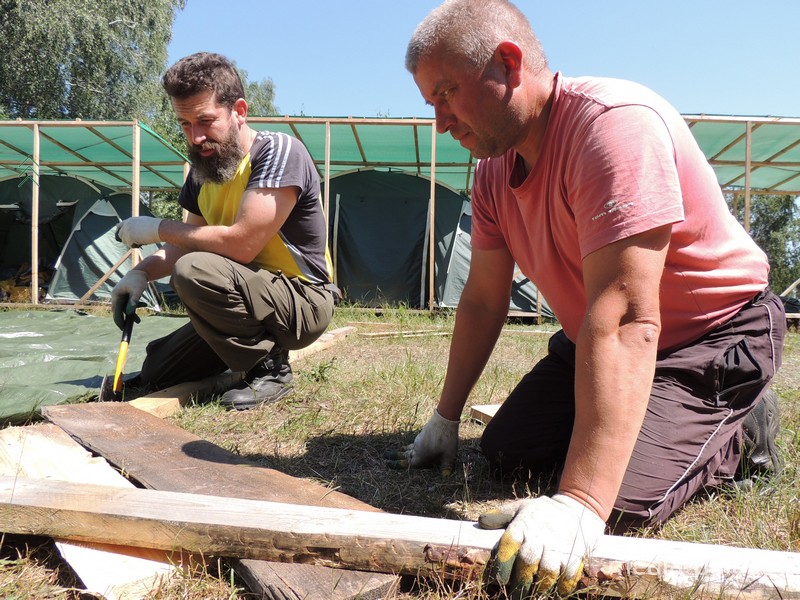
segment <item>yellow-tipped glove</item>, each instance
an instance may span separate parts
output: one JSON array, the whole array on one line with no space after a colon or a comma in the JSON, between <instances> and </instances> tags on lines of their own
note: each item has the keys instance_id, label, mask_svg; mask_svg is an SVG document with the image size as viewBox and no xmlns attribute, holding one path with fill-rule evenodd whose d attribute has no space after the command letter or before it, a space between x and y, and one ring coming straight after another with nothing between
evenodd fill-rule
<instances>
[{"instance_id":1,"label":"yellow-tipped glove","mask_svg":"<svg viewBox=\"0 0 800 600\"><path fill-rule=\"evenodd\" d=\"M153 217L143 216L140 216L127 219L117 224L115 237L129 247L139 247L160 242L159 227L162 219Z\"/></svg>"},{"instance_id":2,"label":"yellow-tipped glove","mask_svg":"<svg viewBox=\"0 0 800 600\"><path fill-rule=\"evenodd\" d=\"M458 443L458 433L460 421L452 421L443 417L435 410L432 417L415 438L414 442L401 451L387 452L385 456L389 460L387 464L391 468L421 468L433 466L439 468L442 476L449 476L453 470L457 453Z\"/></svg>"},{"instance_id":3,"label":"yellow-tipped glove","mask_svg":"<svg viewBox=\"0 0 800 600\"><path fill-rule=\"evenodd\" d=\"M543 595L556 584L559 595L567 595L573 591L582 575L584 558L591 553L604 532L605 523L594 511L569 496L557 494L552 497L543 496L538 498L513 501L480 516L479 525L485 529L507 528L493 552L491 574L500 585L510 585L514 597L525 598L534 593Z\"/></svg>"}]
</instances>

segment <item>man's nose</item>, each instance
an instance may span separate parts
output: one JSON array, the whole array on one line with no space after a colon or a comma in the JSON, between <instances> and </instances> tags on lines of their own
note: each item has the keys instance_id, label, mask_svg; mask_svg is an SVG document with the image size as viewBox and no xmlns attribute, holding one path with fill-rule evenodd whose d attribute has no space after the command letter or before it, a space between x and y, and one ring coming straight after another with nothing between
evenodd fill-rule
<instances>
[{"instance_id":1,"label":"man's nose","mask_svg":"<svg viewBox=\"0 0 800 600\"><path fill-rule=\"evenodd\" d=\"M205 131L205 128L197 126L192 126L190 134L191 136L190 140L193 144L198 145L202 144L207 138Z\"/></svg>"},{"instance_id":2,"label":"man's nose","mask_svg":"<svg viewBox=\"0 0 800 600\"><path fill-rule=\"evenodd\" d=\"M455 118L452 112L444 106L434 106L436 126L438 133L443 134L450 130L455 122Z\"/></svg>"}]
</instances>

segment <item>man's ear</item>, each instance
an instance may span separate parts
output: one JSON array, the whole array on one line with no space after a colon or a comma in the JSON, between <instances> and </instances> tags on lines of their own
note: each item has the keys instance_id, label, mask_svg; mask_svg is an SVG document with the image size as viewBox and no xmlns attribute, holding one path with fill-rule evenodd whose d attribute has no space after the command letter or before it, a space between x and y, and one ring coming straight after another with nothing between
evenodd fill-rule
<instances>
[{"instance_id":1,"label":"man's ear","mask_svg":"<svg viewBox=\"0 0 800 600\"><path fill-rule=\"evenodd\" d=\"M236 114L238 122L241 125L245 123L248 112L248 106L246 100L242 98L238 98L233 105L233 109Z\"/></svg>"},{"instance_id":2,"label":"man's ear","mask_svg":"<svg viewBox=\"0 0 800 600\"><path fill-rule=\"evenodd\" d=\"M507 40L499 43L495 51L495 55L505 70L506 75L510 87L515 88L521 86L521 80L523 57L523 53L520 47L512 41Z\"/></svg>"}]
</instances>

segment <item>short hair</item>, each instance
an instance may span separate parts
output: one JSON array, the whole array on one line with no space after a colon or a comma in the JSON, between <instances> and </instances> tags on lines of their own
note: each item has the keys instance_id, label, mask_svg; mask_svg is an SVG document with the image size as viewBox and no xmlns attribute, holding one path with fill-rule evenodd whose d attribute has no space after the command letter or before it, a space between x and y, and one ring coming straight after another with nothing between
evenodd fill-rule
<instances>
[{"instance_id":1,"label":"short hair","mask_svg":"<svg viewBox=\"0 0 800 600\"><path fill-rule=\"evenodd\" d=\"M524 64L530 73L537 73L547 67L547 60L541 45L527 18L516 6L507 0L447 0L429 14L417 27L407 47L405 66L413 75L419 63L436 51L442 51L445 56L464 59L478 70L483 69L490 61L499 43L505 40L514 41L524 52Z\"/></svg>"},{"instance_id":2,"label":"short hair","mask_svg":"<svg viewBox=\"0 0 800 600\"><path fill-rule=\"evenodd\" d=\"M244 87L240 76L234 64L223 55L207 52L199 52L180 59L166 71L162 79L163 88L171 98L184 99L203 92L212 91L218 104L231 109L238 98L244 98Z\"/></svg>"}]
</instances>

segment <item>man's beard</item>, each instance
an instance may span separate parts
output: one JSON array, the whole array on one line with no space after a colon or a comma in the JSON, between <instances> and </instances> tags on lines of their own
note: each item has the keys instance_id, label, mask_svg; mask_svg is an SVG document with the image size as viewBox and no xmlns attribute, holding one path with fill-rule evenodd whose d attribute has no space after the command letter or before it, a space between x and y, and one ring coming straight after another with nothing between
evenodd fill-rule
<instances>
[{"instance_id":1,"label":"man's beard","mask_svg":"<svg viewBox=\"0 0 800 600\"><path fill-rule=\"evenodd\" d=\"M244 156L244 152L241 146L238 134L238 130L233 124L226 137L219 142L207 141L200 145L190 144L188 151L191 162L193 179L199 186L208 183L223 184L233 179ZM216 152L208 157L202 156L199 152L212 149Z\"/></svg>"}]
</instances>

